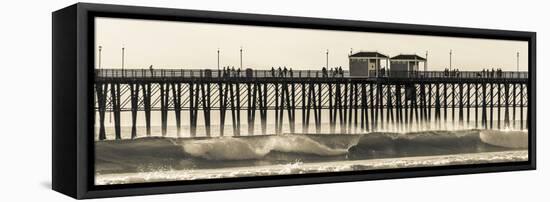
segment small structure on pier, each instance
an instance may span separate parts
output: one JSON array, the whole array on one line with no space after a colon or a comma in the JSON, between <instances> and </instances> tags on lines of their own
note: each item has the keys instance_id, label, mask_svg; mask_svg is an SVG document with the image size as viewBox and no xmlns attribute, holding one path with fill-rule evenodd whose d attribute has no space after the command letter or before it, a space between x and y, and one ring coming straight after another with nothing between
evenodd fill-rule
<instances>
[{"instance_id":1,"label":"small structure on pier","mask_svg":"<svg viewBox=\"0 0 550 202\"><path fill-rule=\"evenodd\" d=\"M390 73L391 77L409 77L415 74L419 71L419 67L421 62L425 65L427 64L427 60L415 54L401 54L391 58L391 62Z\"/></svg>"},{"instance_id":2,"label":"small structure on pier","mask_svg":"<svg viewBox=\"0 0 550 202\"><path fill-rule=\"evenodd\" d=\"M389 61L387 56L383 54L376 52L359 52L349 55L350 77L377 77L385 75L385 71L381 67L381 59L386 60L386 68Z\"/></svg>"}]
</instances>

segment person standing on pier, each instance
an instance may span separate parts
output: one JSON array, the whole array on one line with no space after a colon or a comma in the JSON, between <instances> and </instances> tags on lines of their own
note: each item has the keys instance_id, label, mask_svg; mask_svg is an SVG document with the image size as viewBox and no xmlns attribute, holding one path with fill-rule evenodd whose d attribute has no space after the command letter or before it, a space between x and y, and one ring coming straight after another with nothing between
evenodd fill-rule
<instances>
[{"instance_id":1,"label":"person standing on pier","mask_svg":"<svg viewBox=\"0 0 550 202\"><path fill-rule=\"evenodd\" d=\"M292 68L289 68L289 73L290 77L293 77L293 72Z\"/></svg>"}]
</instances>

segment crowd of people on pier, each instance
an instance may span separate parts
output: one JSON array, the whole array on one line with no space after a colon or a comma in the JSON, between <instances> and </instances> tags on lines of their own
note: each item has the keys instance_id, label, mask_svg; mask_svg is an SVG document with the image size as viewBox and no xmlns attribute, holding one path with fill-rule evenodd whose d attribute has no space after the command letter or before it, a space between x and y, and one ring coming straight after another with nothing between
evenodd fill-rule
<instances>
[{"instance_id":1,"label":"crowd of people on pier","mask_svg":"<svg viewBox=\"0 0 550 202\"><path fill-rule=\"evenodd\" d=\"M320 76L318 71L301 71L306 72L305 75L294 75L293 69L284 66L277 68L273 67L268 71L270 77L284 77L305 76L310 77L310 76L333 77L344 77L344 71L341 66L333 68L327 69L326 67L322 67ZM226 66L219 70L222 77L233 77L248 76L250 73L241 74L244 72L252 71L251 69L247 69L244 71L240 68ZM311 76L311 73L316 74ZM260 75L263 76L265 75Z\"/></svg>"},{"instance_id":2,"label":"crowd of people on pier","mask_svg":"<svg viewBox=\"0 0 550 202\"><path fill-rule=\"evenodd\" d=\"M271 77L291 77L293 76L293 72L292 68L288 68L288 70L286 66L282 67L284 68L279 67L276 70L273 66L270 71L271 73Z\"/></svg>"},{"instance_id":3,"label":"crowd of people on pier","mask_svg":"<svg viewBox=\"0 0 550 202\"><path fill-rule=\"evenodd\" d=\"M445 68L444 72L444 76L447 77L460 77L460 72L458 68L452 69L453 70L446 68Z\"/></svg>"},{"instance_id":4,"label":"crowd of people on pier","mask_svg":"<svg viewBox=\"0 0 550 202\"><path fill-rule=\"evenodd\" d=\"M498 69L491 68L493 69L484 69L479 72L476 73L476 76L482 78L501 78L505 76L502 70L503 69L497 68ZM461 73L459 70L460 69L450 69L446 68L444 71L444 76L447 77L460 77Z\"/></svg>"},{"instance_id":5,"label":"crowd of people on pier","mask_svg":"<svg viewBox=\"0 0 550 202\"><path fill-rule=\"evenodd\" d=\"M221 74L223 77L236 76L240 76L241 72L241 68L238 68L236 69L233 67L230 68L228 65L227 67L223 67Z\"/></svg>"},{"instance_id":6,"label":"crowd of people on pier","mask_svg":"<svg viewBox=\"0 0 550 202\"><path fill-rule=\"evenodd\" d=\"M492 70L486 69L484 69L480 72L482 73L478 73L478 77L487 78L499 78L503 77L503 73L502 69L498 68L496 70L493 68L490 69Z\"/></svg>"},{"instance_id":7,"label":"crowd of people on pier","mask_svg":"<svg viewBox=\"0 0 550 202\"><path fill-rule=\"evenodd\" d=\"M282 77L333 77L344 77L344 71L341 66L332 68L321 67L321 71L300 71L298 76L292 69L285 66L277 68L273 67L269 70L262 74L257 76ZM253 69L247 69L243 71L241 68L238 68L226 66L218 73L223 77L236 77L253 76ZM484 69L481 71L476 73L474 72L467 72L466 76L474 76L482 78L501 78L505 76L503 71L499 68L497 69L494 68L490 69ZM458 68L453 69L445 68L442 73L444 77L460 78L462 74ZM386 68L380 68L377 74L378 76L382 77L386 76L387 71ZM150 68L152 72L152 68L150 67Z\"/></svg>"}]
</instances>

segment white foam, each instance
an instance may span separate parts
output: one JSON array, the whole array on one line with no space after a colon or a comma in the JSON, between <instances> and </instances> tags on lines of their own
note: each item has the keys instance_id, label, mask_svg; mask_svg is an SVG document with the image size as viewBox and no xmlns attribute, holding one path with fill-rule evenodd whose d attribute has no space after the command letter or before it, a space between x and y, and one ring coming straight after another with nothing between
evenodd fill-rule
<instances>
[{"instance_id":1,"label":"white foam","mask_svg":"<svg viewBox=\"0 0 550 202\"><path fill-rule=\"evenodd\" d=\"M480 139L485 143L497 146L520 149L521 148L528 148L528 132L524 131L516 131L508 130L504 131L490 130L484 130L480 132Z\"/></svg>"},{"instance_id":2,"label":"white foam","mask_svg":"<svg viewBox=\"0 0 550 202\"><path fill-rule=\"evenodd\" d=\"M204 179L228 178L258 176L279 175L311 173L340 172L344 171L385 169L419 167L428 167L450 165L479 164L503 162L515 162L528 160L528 151L524 150L518 151L509 151L480 153L445 155L395 158L381 159L374 159L350 161L339 161L315 163L305 163L297 162L289 164L266 165L262 166L241 167L209 169L171 170L165 170L145 172L123 173L106 174L96 173L95 180L95 185L121 184L151 182Z\"/></svg>"}]
</instances>

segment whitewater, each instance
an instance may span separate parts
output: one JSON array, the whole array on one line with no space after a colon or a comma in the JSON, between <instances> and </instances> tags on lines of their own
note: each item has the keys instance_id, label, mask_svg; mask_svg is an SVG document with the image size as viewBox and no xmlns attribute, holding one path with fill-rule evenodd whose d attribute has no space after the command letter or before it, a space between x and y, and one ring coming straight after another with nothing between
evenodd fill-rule
<instances>
[{"instance_id":1,"label":"whitewater","mask_svg":"<svg viewBox=\"0 0 550 202\"><path fill-rule=\"evenodd\" d=\"M361 134L294 134L200 138L152 137L145 137L132 140L111 140L95 142L95 185L139 183L151 182L223 178L314 173L418 167L528 161L528 132L511 130L484 130L470 129L450 131L422 131L405 133L389 132L377 132Z\"/></svg>"}]
</instances>

